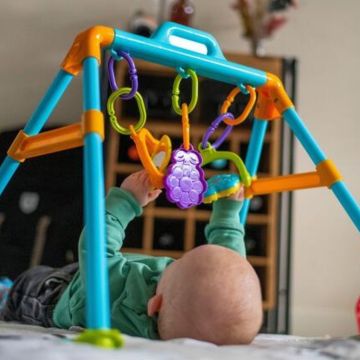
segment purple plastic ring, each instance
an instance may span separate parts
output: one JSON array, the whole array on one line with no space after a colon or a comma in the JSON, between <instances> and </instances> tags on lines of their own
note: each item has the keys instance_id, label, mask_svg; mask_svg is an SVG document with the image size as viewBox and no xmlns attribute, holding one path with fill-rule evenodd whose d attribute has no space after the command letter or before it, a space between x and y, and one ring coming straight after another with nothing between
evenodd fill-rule
<instances>
[{"instance_id":1,"label":"purple plastic ring","mask_svg":"<svg viewBox=\"0 0 360 360\"><path fill-rule=\"evenodd\" d=\"M201 145L203 149L207 148L209 144L214 148L217 149L224 141L230 133L232 130L233 126L229 125L227 126L219 138L211 145L208 140L217 128L221 122L228 118L229 118L234 121L234 116L231 112L226 112L226 113L219 115L211 124L203 137Z\"/></svg>"},{"instance_id":2,"label":"purple plastic ring","mask_svg":"<svg viewBox=\"0 0 360 360\"><path fill-rule=\"evenodd\" d=\"M127 94L121 95L121 99L126 100L132 99L135 95L138 89L138 80L137 71L133 60L129 54L125 52L121 51L116 54L120 56L126 60L128 64L129 68L129 73L132 86L132 87L131 91ZM110 87L111 87L112 91L114 91L118 90L118 86L116 82L114 68L114 64L115 60L113 56L110 56L108 63L108 71Z\"/></svg>"}]
</instances>

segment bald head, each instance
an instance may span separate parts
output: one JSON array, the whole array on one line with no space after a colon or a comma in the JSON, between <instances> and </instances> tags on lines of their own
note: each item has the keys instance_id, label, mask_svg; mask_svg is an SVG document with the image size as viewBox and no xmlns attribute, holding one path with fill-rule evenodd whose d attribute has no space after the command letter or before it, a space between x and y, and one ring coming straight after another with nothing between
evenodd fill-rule
<instances>
[{"instance_id":1,"label":"bald head","mask_svg":"<svg viewBox=\"0 0 360 360\"><path fill-rule=\"evenodd\" d=\"M180 259L171 264L165 271L158 285L157 292L162 298L161 308L159 312L159 332L162 339L185 337L212 342L218 344L238 344L251 342L259 330L262 320L262 314L261 293L258 279L254 270L245 258L241 257L238 253L223 247L215 245L205 245L196 248L187 253Z\"/></svg>"}]
</instances>

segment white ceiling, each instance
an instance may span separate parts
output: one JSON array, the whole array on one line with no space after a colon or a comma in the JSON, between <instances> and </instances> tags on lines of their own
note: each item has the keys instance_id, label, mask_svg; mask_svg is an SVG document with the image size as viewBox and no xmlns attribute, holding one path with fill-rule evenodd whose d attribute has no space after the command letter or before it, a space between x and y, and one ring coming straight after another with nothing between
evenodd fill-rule
<instances>
[{"instance_id":1,"label":"white ceiling","mask_svg":"<svg viewBox=\"0 0 360 360\"><path fill-rule=\"evenodd\" d=\"M0 30L2 35L0 43L0 101L1 107L0 128L9 128L22 126L34 110L57 72L60 64L77 34L88 27L99 24L124 29L131 15L140 8L157 17L159 13L160 3L165 4L163 14L167 14L170 1L153 0L149 1L97 0L55 1L33 0L16 0L12 1L0 0ZM212 2L211 9L207 0L195 0L196 11L193 25L208 31L227 28L232 25L239 32L239 21L235 12L230 9L231 0L219 2ZM77 78L73 83L50 119L48 123L72 121L77 121L82 108L81 99L81 83ZM223 14L220 18L219 13Z\"/></svg>"}]
</instances>

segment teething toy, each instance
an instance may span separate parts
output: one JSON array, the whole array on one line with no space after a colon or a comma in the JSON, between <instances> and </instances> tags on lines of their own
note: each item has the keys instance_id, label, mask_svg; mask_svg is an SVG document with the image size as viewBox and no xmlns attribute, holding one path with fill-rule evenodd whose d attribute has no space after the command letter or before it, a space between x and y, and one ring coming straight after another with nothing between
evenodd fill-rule
<instances>
[{"instance_id":1,"label":"teething toy","mask_svg":"<svg viewBox=\"0 0 360 360\"><path fill-rule=\"evenodd\" d=\"M156 188L160 189L163 188L163 184L164 172L169 162L171 154L171 140L167 135L163 135L159 140L155 139L147 129L143 128L138 132L136 132L133 126L130 126L131 133L131 137L135 143L139 157L145 169L147 170L151 184Z\"/></svg>"},{"instance_id":2,"label":"teething toy","mask_svg":"<svg viewBox=\"0 0 360 360\"><path fill-rule=\"evenodd\" d=\"M214 176L207 180L208 188L204 195L204 199L203 201L205 204L210 203L224 197L227 197L235 193L239 188L241 183L238 175L234 174L220 174Z\"/></svg>"},{"instance_id":3,"label":"teething toy","mask_svg":"<svg viewBox=\"0 0 360 360\"><path fill-rule=\"evenodd\" d=\"M207 188L204 171L201 167L202 159L200 155L193 147L190 143L190 130L188 113L189 113L187 104L183 103L181 108L182 120L183 142L182 146L178 149L173 151L169 167L166 175L164 184L166 189L166 195L168 200L183 209L198 205L203 201L203 194ZM173 106L175 111L177 111L179 90L178 89L181 78L179 74L174 81L173 94ZM197 78L195 72L188 70L191 76L193 83L193 94L192 99L197 99ZM196 101L192 100L191 105L194 109Z\"/></svg>"},{"instance_id":4,"label":"teething toy","mask_svg":"<svg viewBox=\"0 0 360 360\"><path fill-rule=\"evenodd\" d=\"M231 160L235 165L239 172L241 179L242 183L246 186L250 186L251 182L251 178L241 158L236 154L232 152L228 151L217 151L217 149L223 142L232 130L233 126L229 125L227 126L221 136L212 144L208 142L209 139L221 122L227 120L234 120L234 117L232 113L227 112L220 115L213 121L207 130L198 148L203 159L203 166L214 161L221 159Z\"/></svg>"}]
</instances>

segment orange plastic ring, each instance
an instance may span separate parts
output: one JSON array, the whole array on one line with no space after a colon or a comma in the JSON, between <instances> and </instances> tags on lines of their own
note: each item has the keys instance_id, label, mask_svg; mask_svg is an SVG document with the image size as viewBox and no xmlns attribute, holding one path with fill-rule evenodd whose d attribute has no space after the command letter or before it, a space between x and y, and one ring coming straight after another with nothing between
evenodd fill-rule
<instances>
[{"instance_id":1,"label":"orange plastic ring","mask_svg":"<svg viewBox=\"0 0 360 360\"><path fill-rule=\"evenodd\" d=\"M233 120L229 119L225 119L224 122L225 124L233 126L242 123L248 116L256 102L256 92L254 88L248 85L246 85L246 89L248 90L249 94L250 95L249 100L243 111L238 117ZM235 97L236 97L241 90L240 88L236 87L231 91L222 105L220 113L222 114L226 113L233 102Z\"/></svg>"}]
</instances>

